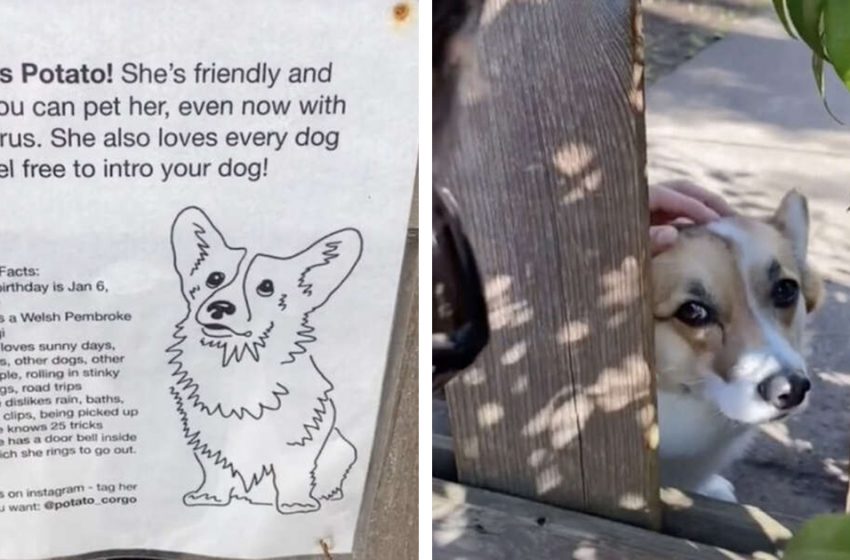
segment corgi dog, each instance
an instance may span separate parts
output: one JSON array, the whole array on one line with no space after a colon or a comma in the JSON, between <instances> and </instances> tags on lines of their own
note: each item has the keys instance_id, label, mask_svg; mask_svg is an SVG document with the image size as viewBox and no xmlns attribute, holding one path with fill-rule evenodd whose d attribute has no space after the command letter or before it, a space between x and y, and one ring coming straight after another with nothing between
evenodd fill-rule
<instances>
[{"instance_id":1,"label":"corgi dog","mask_svg":"<svg viewBox=\"0 0 850 560\"><path fill-rule=\"evenodd\" d=\"M652 259L653 301L662 483L726 501L737 501L733 484L717 474L745 452L760 424L782 420L806 407L811 384L804 356L806 316L818 306L824 290L821 278L807 263L809 218L806 199L795 191L788 192L772 217L764 221L734 216L705 225L683 227L675 246Z\"/></svg>"},{"instance_id":2,"label":"corgi dog","mask_svg":"<svg viewBox=\"0 0 850 560\"><path fill-rule=\"evenodd\" d=\"M273 505L280 514L318 512L324 502L343 498L343 483L357 460L357 449L340 431L332 394L334 386L321 370L309 346L319 336L309 322L310 315L324 306L352 273L362 254L362 237L356 229L344 229L323 237L302 251L286 256L251 253L245 248L230 246L202 209L191 207L182 210L174 221L171 234L173 261L186 307L173 335L176 341L168 350L173 368L170 391L178 411L184 437L199 466L199 485L182 496L186 506L226 506L235 498L259 505Z\"/></svg>"}]
</instances>

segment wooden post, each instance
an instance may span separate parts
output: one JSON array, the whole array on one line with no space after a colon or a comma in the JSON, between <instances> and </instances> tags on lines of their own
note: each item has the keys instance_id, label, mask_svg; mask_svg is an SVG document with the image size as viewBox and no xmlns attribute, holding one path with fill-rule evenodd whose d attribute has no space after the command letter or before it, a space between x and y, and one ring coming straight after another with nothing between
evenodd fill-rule
<instances>
[{"instance_id":1,"label":"wooden post","mask_svg":"<svg viewBox=\"0 0 850 560\"><path fill-rule=\"evenodd\" d=\"M657 439L650 299L641 37L636 0L539 0L486 3L478 30L466 55L446 135L455 140L435 158L435 180L455 192L482 271L491 322L492 342L477 365L452 382L447 392L461 482L657 528L661 523L656 452Z\"/></svg>"},{"instance_id":2,"label":"wooden post","mask_svg":"<svg viewBox=\"0 0 850 560\"><path fill-rule=\"evenodd\" d=\"M418 187L417 180L415 190L397 299L393 333L391 340L374 444L361 512L359 517L353 555L354 560L392 560L418 557L418 545L418 393Z\"/></svg>"}]
</instances>

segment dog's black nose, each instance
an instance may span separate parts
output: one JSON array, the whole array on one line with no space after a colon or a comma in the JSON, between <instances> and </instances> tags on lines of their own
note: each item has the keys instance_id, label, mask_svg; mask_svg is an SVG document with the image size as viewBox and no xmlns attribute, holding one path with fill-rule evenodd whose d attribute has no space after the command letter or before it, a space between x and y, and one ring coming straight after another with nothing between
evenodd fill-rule
<instances>
[{"instance_id":1,"label":"dog's black nose","mask_svg":"<svg viewBox=\"0 0 850 560\"><path fill-rule=\"evenodd\" d=\"M798 373L793 373L789 374L776 374L769 377L762 381L758 386L758 391L764 400L781 410L787 410L797 406L804 400L806 393L811 389L811 382L807 377Z\"/></svg>"},{"instance_id":2,"label":"dog's black nose","mask_svg":"<svg viewBox=\"0 0 850 560\"><path fill-rule=\"evenodd\" d=\"M207 307L207 311L213 319L218 320L222 319L226 315L232 315L236 312L236 308L234 304L228 301L222 300L211 302Z\"/></svg>"}]
</instances>

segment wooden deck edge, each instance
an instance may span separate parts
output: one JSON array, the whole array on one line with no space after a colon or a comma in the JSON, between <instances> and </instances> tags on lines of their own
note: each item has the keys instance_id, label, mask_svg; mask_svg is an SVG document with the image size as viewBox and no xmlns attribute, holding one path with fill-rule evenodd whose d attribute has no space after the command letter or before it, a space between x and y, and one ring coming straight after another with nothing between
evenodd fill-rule
<instances>
[{"instance_id":1,"label":"wooden deck edge","mask_svg":"<svg viewBox=\"0 0 850 560\"><path fill-rule=\"evenodd\" d=\"M776 554L790 538L793 530L800 526L802 520L790 516L768 513L754 506L722 502L673 489L662 489L662 534L744 554L764 553ZM452 437L441 434L432 434L432 476L446 481L457 482L457 473L454 461L454 450Z\"/></svg>"},{"instance_id":2,"label":"wooden deck edge","mask_svg":"<svg viewBox=\"0 0 850 560\"><path fill-rule=\"evenodd\" d=\"M609 520L558 508L506 495L435 479L432 488L432 551L434 560L445 560L457 558L499 560L515 560L531 558L625 558L632 560L716 560L742 559L750 557L712 546L696 543ZM777 558L768 554L759 554L759 560Z\"/></svg>"}]
</instances>

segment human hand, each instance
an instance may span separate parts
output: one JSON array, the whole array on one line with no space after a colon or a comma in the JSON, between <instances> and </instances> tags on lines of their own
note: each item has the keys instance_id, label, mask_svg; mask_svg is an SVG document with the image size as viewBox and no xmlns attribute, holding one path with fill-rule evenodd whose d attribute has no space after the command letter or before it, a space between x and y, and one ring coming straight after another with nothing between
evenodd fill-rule
<instances>
[{"instance_id":1,"label":"human hand","mask_svg":"<svg viewBox=\"0 0 850 560\"><path fill-rule=\"evenodd\" d=\"M728 216L733 216L734 212L721 196L690 183L679 181L651 186L649 190L650 222L650 242L651 252L654 256L671 247L677 241L678 231L673 222L684 222L703 224Z\"/></svg>"}]
</instances>

